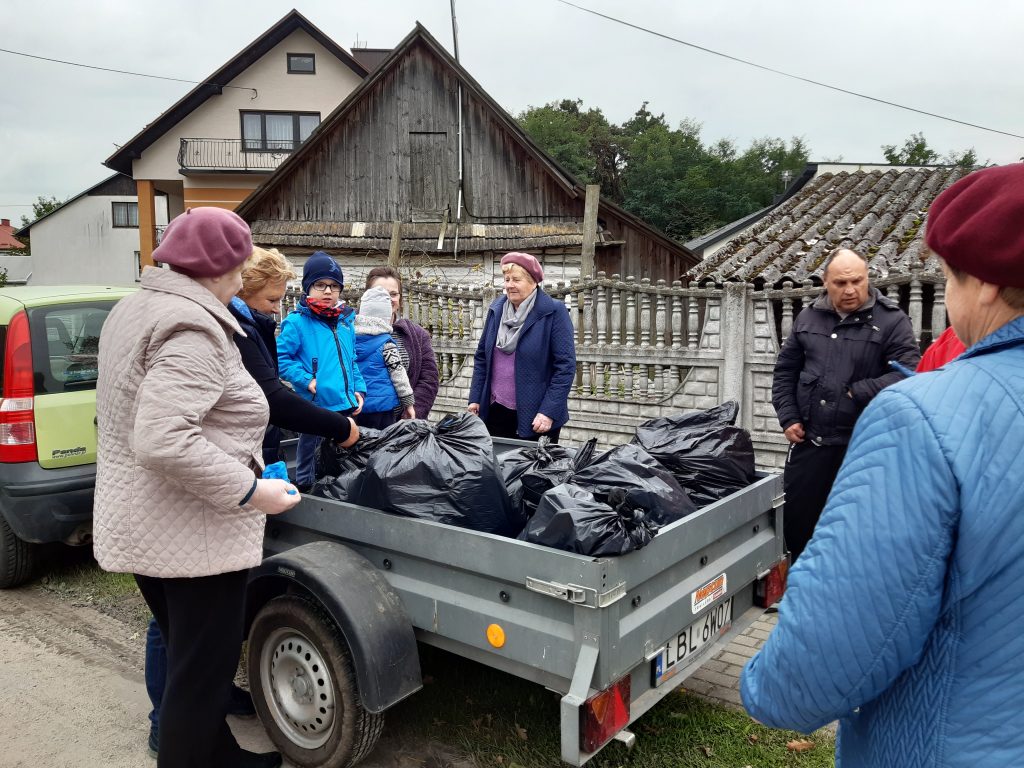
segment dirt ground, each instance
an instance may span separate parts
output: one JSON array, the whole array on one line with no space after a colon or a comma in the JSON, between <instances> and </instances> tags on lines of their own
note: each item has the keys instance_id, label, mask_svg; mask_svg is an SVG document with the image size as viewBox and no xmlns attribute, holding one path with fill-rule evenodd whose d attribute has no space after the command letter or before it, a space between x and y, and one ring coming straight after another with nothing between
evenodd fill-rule
<instances>
[{"instance_id":1,"label":"dirt ground","mask_svg":"<svg viewBox=\"0 0 1024 768\"><path fill-rule=\"evenodd\" d=\"M146 751L149 703L143 677L144 634L136 621L126 622L89 606L72 604L37 586L0 592L0 768L85 768L153 768L155 764ZM474 763L429 740L399 742L388 739L387 727L376 750L360 765L366 768L473 768ZM259 752L274 748L257 718L228 720L242 747Z\"/></svg>"}]
</instances>

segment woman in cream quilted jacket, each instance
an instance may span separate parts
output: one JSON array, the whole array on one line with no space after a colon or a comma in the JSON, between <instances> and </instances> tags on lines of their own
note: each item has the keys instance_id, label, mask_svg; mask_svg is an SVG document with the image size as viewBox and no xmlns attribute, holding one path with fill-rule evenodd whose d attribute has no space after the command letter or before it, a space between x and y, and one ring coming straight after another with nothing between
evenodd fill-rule
<instances>
[{"instance_id":1,"label":"woman in cream quilted jacket","mask_svg":"<svg viewBox=\"0 0 1024 768\"><path fill-rule=\"evenodd\" d=\"M167 685L160 717L159 768L183 766L280 766L281 755L248 753L239 747L224 719L243 634L243 602L248 569L261 562L265 515L283 512L300 499L288 482L261 479L261 446L268 419L267 399L243 366L233 335L241 330L226 306L241 287L241 267L253 249L248 225L234 213L217 208L195 208L172 221L153 257L171 269L146 268L139 292L120 301L108 317L101 333L97 390L98 457L94 517L94 545L97 561L107 570L133 574L167 641Z\"/></svg>"}]
</instances>

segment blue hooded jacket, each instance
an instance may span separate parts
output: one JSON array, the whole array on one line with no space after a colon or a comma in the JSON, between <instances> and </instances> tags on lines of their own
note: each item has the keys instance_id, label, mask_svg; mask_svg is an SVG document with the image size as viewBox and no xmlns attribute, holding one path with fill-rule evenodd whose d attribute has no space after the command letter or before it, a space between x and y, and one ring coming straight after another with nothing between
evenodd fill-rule
<instances>
[{"instance_id":1,"label":"blue hooded jacket","mask_svg":"<svg viewBox=\"0 0 1024 768\"><path fill-rule=\"evenodd\" d=\"M945 367L884 388L864 411L813 538L791 572L775 631L744 669L740 693L751 716L771 726L809 731L840 718L836 765L845 768L934 766L972 768L1024 765L1024 636L1018 622L1024 607L1024 317L999 328Z\"/></svg>"},{"instance_id":2,"label":"blue hooded jacket","mask_svg":"<svg viewBox=\"0 0 1024 768\"><path fill-rule=\"evenodd\" d=\"M281 377L290 383L299 395L328 410L341 411L357 407L356 391L365 395L366 387L355 360L354 341L354 311L349 307L344 307L336 323L331 323L314 314L303 302L283 319L277 342L278 360ZM307 389L314 376L317 380L316 398ZM316 363L316 371L314 375L314 359Z\"/></svg>"}]
</instances>

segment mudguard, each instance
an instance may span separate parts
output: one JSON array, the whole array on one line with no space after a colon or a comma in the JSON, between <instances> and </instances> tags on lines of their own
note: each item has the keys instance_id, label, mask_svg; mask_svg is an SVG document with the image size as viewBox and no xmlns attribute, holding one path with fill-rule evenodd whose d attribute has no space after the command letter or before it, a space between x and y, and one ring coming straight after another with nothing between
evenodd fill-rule
<instances>
[{"instance_id":1,"label":"mudguard","mask_svg":"<svg viewBox=\"0 0 1024 768\"><path fill-rule=\"evenodd\" d=\"M373 564L355 551L339 543L321 541L302 545L267 558L251 574L248 586L247 609L251 618L270 599L283 593L306 592L317 600L336 622L350 649L362 704L370 713L380 713L423 687L415 634L400 597Z\"/></svg>"}]
</instances>

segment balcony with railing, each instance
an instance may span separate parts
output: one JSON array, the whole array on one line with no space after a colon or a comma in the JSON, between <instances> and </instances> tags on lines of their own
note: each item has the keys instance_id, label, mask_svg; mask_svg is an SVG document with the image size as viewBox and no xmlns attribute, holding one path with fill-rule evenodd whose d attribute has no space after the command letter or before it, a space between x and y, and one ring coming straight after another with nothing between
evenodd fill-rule
<instances>
[{"instance_id":1,"label":"balcony with railing","mask_svg":"<svg viewBox=\"0 0 1024 768\"><path fill-rule=\"evenodd\" d=\"M271 173L298 147L298 143L290 140L257 140L181 138L178 159L181 173L187 175L191 173L229 172L240 173Z\"/></svg>"}]
</instances>

